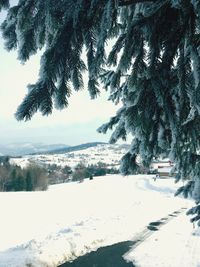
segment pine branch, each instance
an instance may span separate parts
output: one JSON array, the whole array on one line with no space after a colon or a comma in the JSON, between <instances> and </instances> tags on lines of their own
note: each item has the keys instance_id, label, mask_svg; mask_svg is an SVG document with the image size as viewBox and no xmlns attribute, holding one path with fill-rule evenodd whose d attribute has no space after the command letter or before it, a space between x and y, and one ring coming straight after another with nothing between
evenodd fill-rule
<instances>
[{"instance_id":1,"label":"pine branch","mask_svg":"<svg viewBox=\"0 0 200 267\"><path fill-rule=\"evenodd\" d=\"M4 9L8 9L9 7L9 0L0 0L0 12L4 7Z\"/></svg>"},{"instance_id":2,"label":"pine branch","mask_svg":"<svg viewBox=\"0 0 200 267\"><path fill-rule=\"evenodd\" d=\"M120 0L119 2L119 6L126 6L139 3L150 2L155 2L155 0Z\"/></svg>"}]
</instances>

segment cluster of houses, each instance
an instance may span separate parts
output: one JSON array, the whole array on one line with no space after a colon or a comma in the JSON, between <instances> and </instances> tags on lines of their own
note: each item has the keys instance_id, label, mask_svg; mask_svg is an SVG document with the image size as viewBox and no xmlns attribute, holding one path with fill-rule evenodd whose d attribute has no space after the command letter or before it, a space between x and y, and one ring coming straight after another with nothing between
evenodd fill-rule
<instances>
[{"instance_id":1,"label":"cluster of houses","mask_svg":"<svg viewBox=\"0 0 200 267\"><path fill-rule=\"evenodd\" d=\"M174 176L175 172L172 172L174 165L175 164L171 161L167 159L159 161L154 161L152 165L152 169L156 170L157 177L165 178L172 177Z\"/></svg>"}]
</instances>

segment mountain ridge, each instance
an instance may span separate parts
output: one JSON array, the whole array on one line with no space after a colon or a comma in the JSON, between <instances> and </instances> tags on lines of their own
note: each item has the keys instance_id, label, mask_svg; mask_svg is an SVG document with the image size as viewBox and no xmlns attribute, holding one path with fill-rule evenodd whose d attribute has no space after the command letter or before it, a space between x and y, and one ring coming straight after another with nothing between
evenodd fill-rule
<instances>
[{"instance_id":1,"label":"mountain ridge","mask_svg":"<svg viewBox=\"0 0 200 267\"><path fill-rule=\"evenodd\" d=\"M71 152L82 150L92 147L94 147L98 145L108 144L109 143L101 142L87 142L89 143L79 144L81 145L70 146L62 149L62 148L60 149L56 149L48 152L45 154L62 154L66 153Z\"/></svg>"},{"instance_id":2,"label":"mountain ridge","mask_svg":"<svg viewBox=\"0 0 200 267\"><path fill-rule=\"evenodd\" d=\"M18 143L3 144L0 144L0 155L5 156L22 156L35 153L44 153L48 151L52 151L56 149L66 148L69 147L68 145L64 144L49 144L39 143L22 142Z\"/></svg>"}]
</instances>

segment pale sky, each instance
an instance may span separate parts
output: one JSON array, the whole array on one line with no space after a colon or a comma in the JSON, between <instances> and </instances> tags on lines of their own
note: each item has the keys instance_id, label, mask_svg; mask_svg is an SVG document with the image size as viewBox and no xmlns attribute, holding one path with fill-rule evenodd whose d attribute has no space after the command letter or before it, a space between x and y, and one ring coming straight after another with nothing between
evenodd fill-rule
<instances>
[{"instance_id":1,"label":"pale sky","mask_svg":"<svg viewBox=\"0 0 200 267\"><path fill-rule=\"evenodd\" d=\"M31 121L25 122L18 122L14 117L17 107L21 102L27 91L26 87L28 83L33 83L37 80L38 76L40 56L38 55L31 58L25 65L21 65L17 58L17 52L7 52L4 48L2 37L0 40L0 128L0 144L19 142L33 142L56 143L64 143L68 145L73 145L87 142L98 141L108 142L111 132L106 135L96 133L96 129L104 123L108 121L111 116L113 116L118 108L111 102L107 100L108 96L103 89L101 95L98 99L91 100L86 89L80 93L74 92L69 101L69 106L67 109L60 111L54 110L53 114L47 117L43 117L38 113L34 115ZM1 12L0 17L0 22L2 21L3 15Z\"/></svg>"}]
</instances>

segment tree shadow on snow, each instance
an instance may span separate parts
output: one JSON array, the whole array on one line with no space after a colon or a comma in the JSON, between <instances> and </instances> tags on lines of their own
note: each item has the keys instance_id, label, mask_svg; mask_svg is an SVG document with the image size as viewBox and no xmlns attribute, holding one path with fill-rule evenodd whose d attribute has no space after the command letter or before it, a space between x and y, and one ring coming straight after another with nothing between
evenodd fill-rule
<instances>
[{"instance_id":1,"label":"tree shadow on snow","mask_svg":"<svg viewBox=\"0 0 200 267\"><path fill-rule=\"evenodd\" d=\"M96 251L87 254L78 258L72 262L63 264L58 267L134 267L133 263L129 262L126 262L123 257L124 254L130 250L130 247L135 243L132 241L124 241L126 242L122 242L109 246L100 248Z\"/></svg>"}]
</instances>

